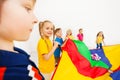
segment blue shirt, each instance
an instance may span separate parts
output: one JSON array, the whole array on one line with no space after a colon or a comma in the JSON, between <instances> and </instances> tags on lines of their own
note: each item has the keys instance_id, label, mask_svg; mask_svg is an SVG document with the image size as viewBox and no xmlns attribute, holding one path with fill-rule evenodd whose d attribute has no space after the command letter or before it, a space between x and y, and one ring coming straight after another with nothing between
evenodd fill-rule
<instances>
[{"instance_id":1,"label":"blue shirt","mask_svg":"<svg viewBox=\"0 0 120 80\"><path fill-rule=\"evenodd\" d=\"M55 50L54 55L56 57L60 57L61 47L60 47L63 43L63 39L58 37L57 38L56 36L55 41L59 43L59 45L57 49Z\"/></svg>"},{"instance_id":2,"label":"blue shirt","mask_svg":"<svg viewBox=\"0 0 120 80\"><path fill-rule=\"evenodd\" d=\"M20 49L16 48L13 49L18 52L13 52L4 50L0 50L0 74L3 74L1 75L0 76L0 80L33 80L35 79L40 80L44 80L43 76L41 74L36 66L29 58L30 57L27 53Z\"/></svg>"}]
</instances>

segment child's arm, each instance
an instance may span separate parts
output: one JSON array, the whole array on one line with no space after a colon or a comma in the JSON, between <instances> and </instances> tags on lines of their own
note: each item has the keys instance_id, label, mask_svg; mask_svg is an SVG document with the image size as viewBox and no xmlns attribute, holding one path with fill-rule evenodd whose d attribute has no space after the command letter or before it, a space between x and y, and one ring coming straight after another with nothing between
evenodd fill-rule
<instances>
[{"instance_id":1,"label":"child's arm","mask_svg":"<svg viewBox=\"0 0 120 80\"><path fill-rule=\"evenodd\" d=\"M65 45L68 39L69 38L66 38L61 46L62 47Z\"/></svg>"},{"instance_id":2,"label":"child's arm","mask_svg":"<svg viewBox=\"0 0 120 80\"><path fill-rule=\"evenodd\" d=\"M103 39L103 44L105 47L105 43Z\"/></svg>"},{"instance_id":3,"label":"child's arm","mask_svg":"<svg viewBox=\"0 0 120 80\"><path fill-rule=\"evenodd\" d=\"M43 56L45 60L49 60L50 58L51 57L58 46L60 44L58 42L54 42L54 45L50 52L47 54L43 54Z\"/></svg>"}]
</instances>

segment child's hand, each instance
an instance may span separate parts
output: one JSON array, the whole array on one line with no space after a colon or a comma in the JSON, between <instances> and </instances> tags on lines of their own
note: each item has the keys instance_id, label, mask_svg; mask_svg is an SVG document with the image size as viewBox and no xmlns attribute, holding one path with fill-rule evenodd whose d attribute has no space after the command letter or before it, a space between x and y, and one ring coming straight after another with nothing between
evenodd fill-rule
<instances>
[{"instance_id":1,"label":"child's hand","mask_svg":"<svg viewBox=\"0 0 120 80\"><path fill-rule=\"evenodd\" d=\"M113 73L113 71L112 70L108 70L109 73Z\"/></svg>"},{"instance_id":2,"label":"child's hand","mask_svg":"<svg viewBox=\"0 0 120 80\"><path fill-rule=\"evenodd\" d=\"M55 41L54 44L53 48L54 47L57 48L60 43Z\"/></svg>"},{"instance_id":3,"label":"child's hand","mask_svg":"<svg viewBox=\"0 0 120 80\"><path fill-rule=\"evenodd\" d=\"M104 39L103 42L102 42L104 46L106 45Z\"/></svg>"},{"instance_id":4,"label":"child's hand","mask_svg":"<svg viewBox=\"0 0 120 80\"><path fill-rule=\"evenodd\" d=\"M57 42L59 46L60 44L60 42L56 41L55 41L57 45Z\"/></svg>"},{"instance_id":5,"label":"child's hand","mask_svg":"<svg viewBox=\"0 0 120 80\"><path fill-rule=\"evenodd\" d=\"M68 37L65 37L65 40L68 40Z\"/></svg>"}]
</instances>

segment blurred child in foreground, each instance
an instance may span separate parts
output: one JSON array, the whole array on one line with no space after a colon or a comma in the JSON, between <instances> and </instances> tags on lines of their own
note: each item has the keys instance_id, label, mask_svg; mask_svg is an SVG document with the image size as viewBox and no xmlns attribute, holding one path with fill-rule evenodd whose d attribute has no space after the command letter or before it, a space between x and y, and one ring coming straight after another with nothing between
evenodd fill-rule
<instances>
[{"instance_id":1,"label":"blurred child in foreground","mask_svg":"<svg viewBox=\"0 0 120 80\"><path fill-rule=\"evenodd\" d=\"M21 49L14 46L14 41L24 41L28 40L29 37L35 23L37 23L37 19L34 14L33 11L34 6L35 2L35 0L0 0L0 80L44 80L43 76L41 74L35 64L30 59L30 55L29 55L24 51Z\"/></svg>"}]
</instances>

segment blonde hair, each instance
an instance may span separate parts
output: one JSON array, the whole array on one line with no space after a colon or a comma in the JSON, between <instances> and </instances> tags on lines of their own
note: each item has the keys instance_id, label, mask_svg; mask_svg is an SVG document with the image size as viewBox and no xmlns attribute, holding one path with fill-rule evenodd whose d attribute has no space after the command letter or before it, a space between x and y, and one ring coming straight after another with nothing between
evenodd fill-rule
<instances>
[{"instance_id":1,"label":"blonde hair","mask_svg":"<svg viewBox=\"0 0 120 80\"><path fill-rule=\"evenodd\" d=\"M66 32L66 36L71 35L72 35L72 33L71 29L68 29Z\"/></svg>"},{"instance_id":2,"label":"blonde hair","mask_svg":"<svg viewBox=\"0 0 120 80\"><path fill-rule=\"evenodd\" d=\"M39 22L39 33L42 39L44 39L45 42L47 46L47 49L50 50L49 46L46 40L43 38L42 31L44 24L48 22L49 23L53 23L51 22L52 21L46 20L42 22ZM54 33L54 28L55 28L53 24L53 31ZM53 38L54 40L54 35Z\"/></svg>"},{"instance_id":3,"label":"blonde hair","mask_svg":"<svg viewBox=\"0 0 120 80\"><path fill-rule=\"evenodd\" d=\"M39 22L39 33L41 37L42 38L43 38L42 31L43 27L45 23L50 23L54 24L51 22L52 21L46 20L42 22ZM55 28L53 24L53 31L54 33L54 28Z\"/></svg>"}]
</instances>

